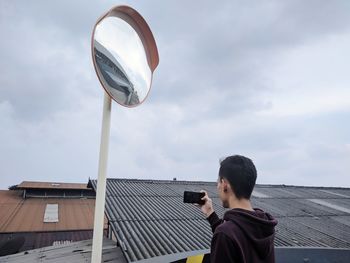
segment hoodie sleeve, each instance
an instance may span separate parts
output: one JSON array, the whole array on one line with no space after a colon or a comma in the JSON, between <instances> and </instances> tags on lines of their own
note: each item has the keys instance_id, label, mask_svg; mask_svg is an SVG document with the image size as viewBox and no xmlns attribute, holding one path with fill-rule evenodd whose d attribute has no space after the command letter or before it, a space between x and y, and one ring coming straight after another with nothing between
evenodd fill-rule
<instances>
[{"instance_id":1,"label":"hoodie sleeve","mask_svg":"<svg viewBox=\"0 0 350 263\"><path fill-rule=\"evenodd\" d=\"M216 227L222 223L223 223L223 220L219 218L215 212L213 212L207 219L209 222L211 226L213 234L215 231Z\"/></svg>"},{"instance_id":2,"label":"hoodie sleeve","mask_svg":"<svg viewBox=\"0 0 350 263\"><path fill-rule=\"evenodd\" d=\"M214 234L214 235L212 239L211 245L210 262L212 263L233 262L231 263L238 262L242 262L238 259L237 252L237 248L236 248L234 243L227 235L222 232L221 232Z\"/></svg>"}]
</instances>

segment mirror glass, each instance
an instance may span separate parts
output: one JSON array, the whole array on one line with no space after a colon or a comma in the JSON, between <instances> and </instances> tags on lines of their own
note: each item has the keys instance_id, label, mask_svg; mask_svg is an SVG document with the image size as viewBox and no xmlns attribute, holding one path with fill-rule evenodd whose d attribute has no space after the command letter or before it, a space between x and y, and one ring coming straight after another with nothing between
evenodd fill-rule
<instances>
[{"instance_id":1,"label":"mirror glass","mask_svg":"<svg viewBox=\"0 0 350 263\"><path fill-rule=\"evenodd\" d=\"M136 31L125 21L117 17L106 17L97 25L93 37L94 59L96 69L101 83L110 96L118 103L125 106L136 106L144 101L150 89L152 77L152 73L147 61L146 53L144 47L140 38Z\"/></svg>"}]
</instances>

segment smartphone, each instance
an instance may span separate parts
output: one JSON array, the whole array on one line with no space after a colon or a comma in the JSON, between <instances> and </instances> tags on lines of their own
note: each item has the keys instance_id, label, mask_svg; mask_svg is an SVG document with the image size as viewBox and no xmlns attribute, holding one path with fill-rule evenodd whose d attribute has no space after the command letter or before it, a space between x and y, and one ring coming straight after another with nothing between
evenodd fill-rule
<instances>
[{"instance_id":1,"label":"smartphone","mask_svg":"<svg viewBox=\"0 0 350 263\"><path fill-rule=\"evenodd\" d=\"M186 203L196 203L202 205L204 205L205 201L200 199L205 196L205 193L201 192L198 192L184 191L184 197L183 202Z\"/></svg>"}]
</instances>

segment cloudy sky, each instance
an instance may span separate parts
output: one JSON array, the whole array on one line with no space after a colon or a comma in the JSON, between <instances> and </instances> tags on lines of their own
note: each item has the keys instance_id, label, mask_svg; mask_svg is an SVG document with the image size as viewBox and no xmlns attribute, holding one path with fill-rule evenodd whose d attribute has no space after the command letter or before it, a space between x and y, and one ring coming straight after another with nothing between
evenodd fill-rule
<instances>
[{"instance_id":1,"label":"cloudy sky","mask_svg":"<svg viewBox=\"0 0 350 263\"><path fill-rule=\"evenodd\" d=\"M160 63L155 72L150 96L140 107L129 109L113 103L108 172L108 177L121 178L195 180L215 181L217 177L218 159L229 154L242 154L252 158L258 168L258 183L350 187L350 5L350 1L219 1L164 1L160 0L136 1L38 1L0 0L0 121L0 190L25 180L69 182L86 182L97 175L103 100L103 91L94 72L90 51L90 39L93 26L99 16L114 5L125 4L132 6L142 14L151 27L159 48Z\"/></svg>"}]
</instances>

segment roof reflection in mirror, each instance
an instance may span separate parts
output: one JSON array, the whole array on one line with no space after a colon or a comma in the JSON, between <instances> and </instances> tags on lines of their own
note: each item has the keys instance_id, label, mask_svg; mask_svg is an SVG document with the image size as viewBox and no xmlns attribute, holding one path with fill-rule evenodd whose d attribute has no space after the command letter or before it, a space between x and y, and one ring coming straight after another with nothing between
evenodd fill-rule
<instances>
[{"instance_id":1,"label":"roof reflection in mirror","mask_svg":"<svg viewBox=\"0 0 350 263\"><path fill-rule=\"evenodd\" d=\"M123 20L117 17L106 17L97 24L93 37L93 41L94 61L96 70L101 83L108 94L117 102L122 105L131 107L136 106L144 101L148 94L151 86L152 76L152 72L148 65L146 53L142 42L136 30Z\"/></svg>"}]
</instances>

